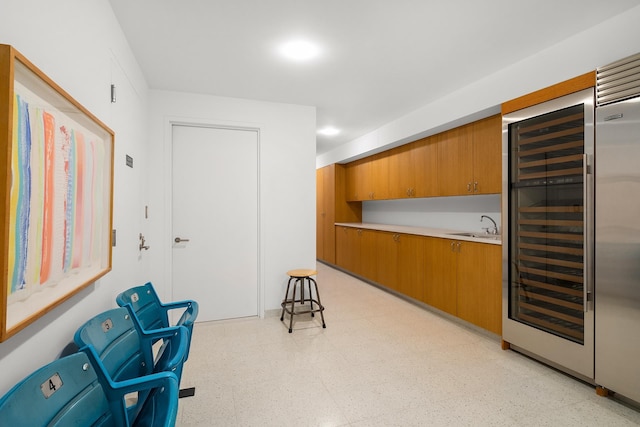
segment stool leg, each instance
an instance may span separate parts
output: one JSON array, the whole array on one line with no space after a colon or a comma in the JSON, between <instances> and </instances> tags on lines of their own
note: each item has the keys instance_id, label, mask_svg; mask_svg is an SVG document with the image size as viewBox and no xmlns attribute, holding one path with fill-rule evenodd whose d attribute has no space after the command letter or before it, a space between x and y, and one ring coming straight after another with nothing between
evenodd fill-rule
<instances>
[{"instance_id":1,"label":"stool leg","mask_svg":"<svg viewBox=\"0 0 640 427\"><path fill-rule=\"evenodd\" d=\"M289 329L289 333L292 333L292 326L294 314L295 298L296 288L299 282L299 279L294 282L292 297L291 302L290 320Z\"/></svg>"},{"instance_id":2,"label":"stool leg","mask_svg":"<svg viewBox=\"0 0 640 427\"><path fill-rule=\"evenodd\" d=\"M282 309L281 316L280 320L283 321L284 319L285 308L289 293L289 292L291 281L294 278L290 278L288 282L286 291L285 293L285 297L282 304Z\"/></svg>"},{"instance_id":3,"label":"stool leg","mask_svg":"<svg viewBox=\"0 0 640 427\"><path fill-rule=\"evenodd\" d=\"M313 310L314 304L312 291L311 286L311 281L309 277L307 277L307 282L309 295L310 307L311 313L310 313L312 317L314 317L314 313Z\"/></svg>"},{"instance_id":4,"label":"stool leg","mask_svg":"<svg viewBox=\"0 0 640 427\"><path fill-rule=\"evenodd\" d=\"M300 293L300 302L303 306L305 301L304 282L304 278L298 278L297 281L300 282L301 282Z\"/></svg>"},{"instance_id":5,"label":"stool leg","mask_svg":"<svg viewBox=\"0 0 640 427\"><path fill-rule=\"evenodd\" d=\"M323 328L327 328L324 319L323 312L324 308L321 302L317 283L313 278L309 278L309 280L313 281L315 287L317 300L319 307L319 311L321 316L322 324Z\"/></svg>"}]
</instances>

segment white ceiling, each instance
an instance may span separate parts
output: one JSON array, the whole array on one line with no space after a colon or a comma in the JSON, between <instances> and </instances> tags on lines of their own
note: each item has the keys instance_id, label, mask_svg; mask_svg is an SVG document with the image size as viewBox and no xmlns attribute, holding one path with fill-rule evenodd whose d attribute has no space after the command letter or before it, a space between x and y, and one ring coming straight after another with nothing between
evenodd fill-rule
<instances>
[{"instance_id":1,"label":"white ceiling","mask_svg":"<svg viewBox=\"0 0 640 427\"><path fill-rule=\"evenodd\" d=\"M333 137L317 136L317 155L328 151L451 92L639 4L638 0L362 0L109 0L151 88L316 106L318 128L330 125L343 130ZM323 53L309 63L289 63L277 54L278 45L292 38L304 38L319 44Z\"/></svg>"}]
</instances>

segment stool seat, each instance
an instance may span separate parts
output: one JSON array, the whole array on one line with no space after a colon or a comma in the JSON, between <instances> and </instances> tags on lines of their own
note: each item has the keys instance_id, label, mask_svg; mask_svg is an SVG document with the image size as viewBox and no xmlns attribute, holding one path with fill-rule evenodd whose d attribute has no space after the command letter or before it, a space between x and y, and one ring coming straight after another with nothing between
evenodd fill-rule
<instances>
[{"instance_id":1,"label":"stool seat","mask_svg":"<svg viewBox=\"0 0 640 427\"><path fill-rule=\"evenodd\" d=\"M289 333L292 333L293 316L310 313L313 318L315 313L319 311L322 321L322 327L326 328L323 314L324 308L320 301L320 297L317 282L311 276L317 275L317 271L312 269L294 269L287 272L289 279L284 299L281 304L282 310L280 321L284 321L285 312L289 314ZM309 302L310 308L307 310L295 310L295 304L304 305L305 302ZM299 299L296 299L296 289L300 283L300 294ZM305 293L304 286L306 280L308 287L308 297L305 297ZM315 284L314 285L316 297L313 298L311 283ZM292 280L294 281L291 294L289 295ZM313 306L317 304L317 309Z\"/></svg>"},{"instance_id":2,"label":"stool seat","mask_svg":"<svg viewBox=\"0 0 640 427\"><path fill-rule=\"evenodd\" d=\"M302 278L310 276L314 276L318 274L316 270L308 269L295 269L293 270L289 270L287 273L288 276L295 278Z\"/></svg>"}]
</instances>

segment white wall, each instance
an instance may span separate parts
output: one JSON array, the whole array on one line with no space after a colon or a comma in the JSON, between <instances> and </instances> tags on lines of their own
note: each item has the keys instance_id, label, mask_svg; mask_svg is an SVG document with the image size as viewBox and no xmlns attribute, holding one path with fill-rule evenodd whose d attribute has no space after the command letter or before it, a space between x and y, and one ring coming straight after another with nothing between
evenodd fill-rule
<instances>
[{"instance_id":1,"label":"white wall","mask_svg":"<svg viewBox=\"0 0 640 427\"><path fill-rule=\"evenodd\" d=\"M0 396L18 381L40 366L55 359L72 339L76 329L93 315L115 306L114 297L123 289L144 280L148 276L149 264L145 254L140 257L137 247L137 236L144 226L142 215L146 191L147 113L147 85L114 16L107 0L68 0L64 1L28 0L2 0L0 7L0 43L12 45L101 120L115 131L115 147L114 226L118 231L117 245L113 250L113 270L103 278L0 345ZM111 104L109 94L112 81L118 88L117 104ZM125 166L125 153L134 157L134 169Z\"/></svg>"},{"instance_id":2,"label":"white wall","mask_svg":"<svg viewBox=\"0 0 640 427\"><path fill-rule=\"evenodd\" d=\"M440 132L499 112L500 103L585 73L612 62L640 51L640 5L619 15L506 68L492 75L481 78L477 81L398 119L386 124L378 129L331 151L318 156L316 164L318 168L334 163L341 163L368 153L377 152L400 142L407 142Z\"/></svg>"},{"instance_id":3,"label":"white wall","mask_svg":"<svg viewBox=\"0 0 640 427\"><path fill-rule=\"evenodd\" d=\"M171 122L248 127L260 128L259 156L260 250L260 272L264 293L261 298L263 310L278 309L286 286L286 271L295 268L314 268L315 261L315 107L300 106L212 96L152 90L150 94L150 136L152 143L149 155L151 187L150 196L150 217L151 235L159 237L159 241L150 241L153 267L150 276L159 291L169 298L171 289L171 247L173 236L171 232L171 201L170 197L171 179Z\"/></svg>"}]
</instances>

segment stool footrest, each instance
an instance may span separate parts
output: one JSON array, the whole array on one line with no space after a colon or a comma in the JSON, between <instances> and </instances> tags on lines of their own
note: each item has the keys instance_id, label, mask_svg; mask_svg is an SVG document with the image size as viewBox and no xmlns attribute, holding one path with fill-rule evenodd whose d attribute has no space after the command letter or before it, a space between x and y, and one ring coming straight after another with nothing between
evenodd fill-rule
<instances>
[{"instance_id":1,"label":"stool footrest","mask_svg":"<svg viewBox=\"0 0 640 427\"><path fill-rule=\"evenodd\" d=\"M294 302L297 304L304 304L305 302L309 302L317 305L319 308L315 309L303 310L301 311L295 310L293 314L295 315L313 313L319 312L324 310L324 306L323 306L315 299L305 299L303 300L295 300ZM285 312L291 315L291 311L290 307L292 302L291 300L284 300L281 305Z\"/></svg>"}]
</instances>

